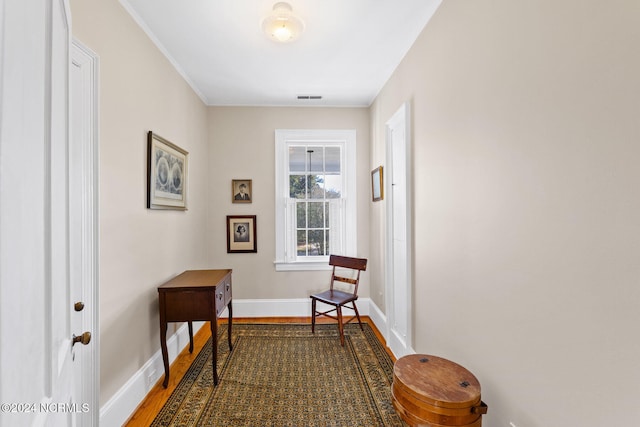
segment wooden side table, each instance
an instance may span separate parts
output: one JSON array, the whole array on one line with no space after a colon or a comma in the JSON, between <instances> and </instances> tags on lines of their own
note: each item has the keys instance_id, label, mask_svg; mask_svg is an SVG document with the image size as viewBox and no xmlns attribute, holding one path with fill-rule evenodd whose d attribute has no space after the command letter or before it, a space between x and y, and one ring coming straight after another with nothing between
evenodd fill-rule
<instances>
[{"instance_id":1,"label":"wooden side table","mask_svg":"<svg viewBox=\"0 0 640 427\"><path fill-rule=\"evenodd\" d=\"M158 287L159 297L160 330L161 346L165 372L165 377L163 385L166 389L169 379L169 366L166 340L167 326L168 322L188 322L190 344L189 351L193 352L193 321L209 321L211 326L212 342L212 358L214 385L218 385L217 360L217 321L226 306L229 310L228 321L228 343L230 351L232 350L231 334L232 330L232 290L231 269L224 269L220 270L188 270Z\"/></svg>"}]
</instances>

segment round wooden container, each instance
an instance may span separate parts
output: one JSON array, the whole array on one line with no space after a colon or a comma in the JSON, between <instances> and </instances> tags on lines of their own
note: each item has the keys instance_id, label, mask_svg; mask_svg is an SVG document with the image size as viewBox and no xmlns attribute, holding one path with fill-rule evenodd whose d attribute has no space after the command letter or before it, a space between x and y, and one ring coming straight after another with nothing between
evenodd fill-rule
<instances>
[{"instance_id":1,"label":"round wooden container","mask_svg":"<svg viewBox=\"0 0 640 427\"><path fill-rule=\"evenodd\" d=\"M416 354L402 357L395 362L392 390L393 404L399 414L410 426L439 427L449 426L468 427L481 427L481 416L487 412L487 405L481 401L480 385L475 376L463 367L451 361L431 355Z\"/></svg>"}]
</instances>

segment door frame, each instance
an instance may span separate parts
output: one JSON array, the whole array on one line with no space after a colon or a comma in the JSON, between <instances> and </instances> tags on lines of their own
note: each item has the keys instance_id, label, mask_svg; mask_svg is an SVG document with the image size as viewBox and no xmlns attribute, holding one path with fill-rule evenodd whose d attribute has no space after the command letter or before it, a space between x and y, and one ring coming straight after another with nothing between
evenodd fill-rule
<instances>
[{"instance_id":1,"label":"door frame","mask_svg":"<svg viewBox=\"0 0 640 427\"><path fill-rule=\"evenodd\" d=\"M413 208L412 163L411 159L412 149L411 139L410 102L406 100L385 124L386 172L385 193L387 197L385 238L386 242L385 265L385 277L386 281L385 294L387 321L387 344L397 358L414 352L412 348L412 317L413 250L413 227L412 214ZM403 174L405 179L406 202L405 229L406 254L405 271L406 283L403 285L407 300L407 305L402 313L395 313L395 303L394 272L396 267L393 255L394 222L393 207L394 200L393 187L393 178L399 173ZM396 126L404 126L404 147L405 155L402 161L405 171L394 171L393 162L392 131ZM405 316L407 328L404 339L397 337L392 328L397 316Z\"/></svg>"},{"instance_id":2,"label":"door frame","mask_svg":"<svg viewBox=\"0 0 640 427\"><path fill-rule=\"evenodd\" d=\"M86 352L81 359L81 402L89 404L90 411L81 415L81 425L98 426L100 413L99 388L99 356L100 352L99 325L99 60L98 55L74 38L72 42L70 67L76 67L80 70L81 116L77 117L72 116L70 120L80 124L81 141L75 141L71 138L70 144L83 143L79 150L81 154L82 208L81 216L82 230L81 246L82 290L85 307L83 311L83 325L81 331L92 331L92 340L90 345L81 349ZM76 82L71 78L70 87Z\"/></svg>"}]
</instances>

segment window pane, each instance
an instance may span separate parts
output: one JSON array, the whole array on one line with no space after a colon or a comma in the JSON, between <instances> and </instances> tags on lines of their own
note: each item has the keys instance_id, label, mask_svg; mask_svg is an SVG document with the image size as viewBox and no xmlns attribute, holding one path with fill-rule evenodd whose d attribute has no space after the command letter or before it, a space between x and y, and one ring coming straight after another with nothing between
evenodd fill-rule
<instances>
[{"instance_id":1,"label":"window pane","mask_svg":"<svg viewBox=\"0 0 640 427\"><path fill-rule=\"evenodd\" d=\"M307 254L306 252L307 248L306 231L304 230L301 230L297 231L297 255L300 256L306 256Z\"/></svg>"},{"instance_id":2,"label":"window pane","mask_svg":"<svg viewBox=\"0 0 640 427\"><path fill-rule=\"evenodd\" d=\"M308 198L313 199L324 199L324 175L307 175L308 191Z\"/></svg>"},{"instance_id":3,"label":"window pane","mask_svg":"<svg viewBox=\"0 0 640 427\"><path fill-rule=\"evenodd\" d=\"M306 152L306 147L302 146L289 146L289 171L294 172L305 172Z\"/></svg>"},{"instance_id":4,"label":"window pane","mask_svg":"<svg viewBox=\"0 0 640 427\"><path fill-rule=\"evenodd\" d=\"M325 253L326 255L330 255L331 254L330 239L330 234L331 230L326 230L325 234L326 242Z\"/></svg>"},{"instance_id":5,"label":"window pane","mask_svg":"<svg viewBox=\"0 0 640 427\"><path fill-rule=\"evenodd\" d=\"M306 202L301 202L303 203L297 203L296 206L296 213L297 221L296 219L297 228L306 228Z\"/></svg>"},{"instance_id":6,"label":"window pane","mask_svg":"<svg viewBox=\"0 0 640 427\"><path fill-rule=\"evenodd\" d=\"M314 202L308 204L308 215L309 223L308 228L324 228L324 203L320 202Z\"/></svg>"},{"instance_id":7,"label":"window pane","mask_svg":"<svg viewBox=\"0 0 640 427\"><path fill-rule=\"evenodd\" d=\"M291 198L302 199L306 198L306 188L305 190L306 183L306 177L303 175L289 175L289 192Z\"/></svg>"},{"instance_id":8,"label":"window pane","mask_svg":"<svg viewBox=\"0 0 640 427\"><path fill-rule=\"evenodd\" d=\"M326 175L325 178L325 183L324 183L326 194L325 198L332 199L336 199L342 197L342 177L339 175Z\"/></svg>"},{"instance_id":9,"label":"window pane","mask_svg":"<svg viewBox=\"0 0 640 427\"><path fill-rule=\"evenodd\" d=\"M329 202L327 202L323 205L325 205L325 227L328 228L330 223L330 211Z\"/></svg>"},{"instance_id":10,"label":"window pane","mask_svg":"<svg viewBox=\"0 0 640 427\"><path fill-rule=\"evenodd\" d=\"M314 256L325 255L324 234L324 230L311 230L308 232L309 252L309 256Z\"/></svg>"},{"instance_id":11,"label":"window pane","mask_svg":"<svg viewBox=\"0 0 640 427\"><path fill-rule=\"evenodd\" d=\"M307 155L309 163L308 166L308 171L313 172L324 172L324 154L323 147L319 146L311 146L307 148Z\"/></svg>"},{"instance_id":12,"label":"window pane","mask_svg":"<svg viewBox=\"0 0 640 427\"><path fill-rule=\"evenodd\" d=\"M325 147L325 172L341 172L340 157L340 147Z\"/></svg>"}]
</instances>

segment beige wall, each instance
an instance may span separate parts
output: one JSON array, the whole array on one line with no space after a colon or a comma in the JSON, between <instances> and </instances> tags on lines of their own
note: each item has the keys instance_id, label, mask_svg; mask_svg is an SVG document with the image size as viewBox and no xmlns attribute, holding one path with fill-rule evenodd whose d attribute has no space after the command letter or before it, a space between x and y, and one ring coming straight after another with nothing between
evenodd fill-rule
<instances>
[{"instance_id":1,"label":"beige wall","mask_svg":"<svg viewBox=\"0 0 640 427\"><path fill-rule=\"evenodd\" d=\"M581 1L446 0L372 105L372 167L384 157L384 123L406 99L413 108L415 265L413 312L414 347L417 352L441 355L462 364L478 376L489 411L483 424L493 427L507 427L512 420L517 427L594 426L631 425L639 420L640 342L637 335L640 324L640 167L640 128L638 124L640 105L640 5L627 1ZM373 212L371 229L384 229L380 212ZM372 243L371 259L380 259L383 253Z\"/></svg>"},{"instance_id":2,"label":"beige wall","mask_svg":"<svg viewBox=\"0 0 640 427\"><path fill-rule=\"evenodd\" d=\"M100 61L100 320L101 405L105 403L159 349L159 331L156 287L171 277L189 268L203 268L208 265L206 237L208 186L207 108L121 6L115 1L71 0L74 36L99 55ZM188 212L146 210L146 132L153 131L190 152L189 165Z\"/></svg>"},{"instance_id":3,"label":"beige wall","mask_svg":"<svg viewBox=\"0 0 640 427\"><path fill-rule=\"evenodd\" d=\"M328 281L327 272L276 272L274 267L275 253L275 129L356 129L357 146L358 236L358 255L366 258L369 246L368 225L370 192L368 159L369 155L369 117L367 108L295 108L209 107L209 176L210 210L207 235L209 243L210 263L217 268L234 268L234 299L272 299L307 298L311 292L326 288ZM226 215L257 215L258 252L254 254L226 254ZM233 204L231 200L231 179L252 179L253 200L251 204ZM362 276L361 296L369 297L368 272Z\"/></svg>"}]
</instances>

